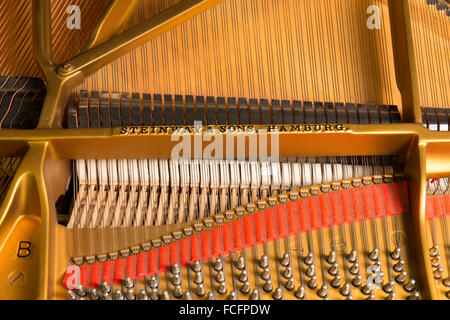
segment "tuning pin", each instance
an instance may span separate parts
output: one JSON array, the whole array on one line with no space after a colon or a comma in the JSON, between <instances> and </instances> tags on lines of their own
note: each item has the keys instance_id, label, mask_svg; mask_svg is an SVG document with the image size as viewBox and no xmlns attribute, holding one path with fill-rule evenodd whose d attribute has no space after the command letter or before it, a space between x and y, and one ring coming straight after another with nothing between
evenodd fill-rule
<instances>
[{"instance_id":1,"label":"tuning pin","mask_svg":"<svg viewBox=\"0 0 450 320\"><path fill-rule=\"evenodd\" d=\"M287 280L285 284L285 288L289 291L292 291L295 287L294 280L295 279L291 278Z\"/></svg>"},{"instance_id":2,"label":"tuning pin","mask_svg":"<svg viewBox=\"0 0 450 320\"><path fill-rule=\"evenodd\" d=\"M414 290L415 286L415 281L416 280L412 279L410 281L404 284L404 287L405 291L410 292L412 292Z\"/></svg>"},{"instance_id":3,"label":"tuning pin","mask_svg":"<svg viewBox=\"0 0 450 320\"><path fill-rule=\"evenodd\" d=\"M394 282L392 281L387 282L383 287L383 290L384 292L389 294L393 292L394 286Z\"/></svg>"},{"instance_id":4,"label":"tuning pin","mask_svg":"<svg viewBox=\"0 0 450 320\"><path fill-rule=\"evenodd\" d=\"M88 294L88 295L91 300L98 300L99 298L99 296L96 288L90 288Z\"/></svg>"},{"instance_id":5,"label":"tuning pin","mask_svg":"<svg viewBox=\"0 0 450 320\"><path fill-rule=\"evenodd\" d=\"M217 291L220 295L225 295L227 291L227 290L226 286L224 282L223 282L219 284L219 287Z\"/></svg>"},{"instance_id":6,"label":"tuning pin","mask_svg":"<svg viewBox=\"0 0 450 320\"><path fill-rule=\"evenodd\" d=\"M158 288L158 282L156 277L154 276L152 276L147 282L148 286L153 289Z\"/></svg>"},{"instance_id":7,"label":"tuning pin","mask_svg":"<svg viewBox=\"0 0 450 320\"><path fill-rule=\"evenodd\" d=\"M440 263L440 256L438 253L437 255L431 258L431 261L432 267L439 267Z\"/></svg>"},{"instance_id":8,"label":"tuning pin","mask_svg":"<svg viewBox=\"0 0 450 320\"><path fill-rule=\"evenodd\" d=\"M378 260L379 253L379 249L378 248L374 248L370 254L369 256L370 260L374 261Z\"/></svg>"},{"instance_id":9,"label":"tuning pin","mask_svg":"<svg viewBox=\"0 0 450 320\"><path fill-rule=\"evenodd\" d=\"M207 295L207 300L214 300L214 296L212 292L208 292Z\"/></svg>"},{"instance_id":10,"label":"tuning pin","mask_svg":"<svg viewBox=\"0 0 450 320\"><path fill-rule=\"evenodd\" d=\"M148 296L145 290L146 289L142 289L142 291L141 289L138 295L138 299L141 300L148 300Z\"/></svg>"},{"instance_id":11,"label":"tuning pin","mask_svg":"<svg viewBox=\"0 0 450 320\"><path fill-rule=\"evenodd\" d=\"M400 259L402 251L400 247L396 247L391 253L391 257L393 260L397 260Z\"/></svg>"},{"instance_id":12,"label":"tuning pin","mask_svg":"<svg viewBox=\"0 0 450 320\"><path fill-rule=\"evenodd\" d=\"M350 263L355 263L357 258L357 251L355 250L353 250L348 254L347 259Z\"/></svg>"},{"instance_id":13,"label":"tuning pin","mask_svg":"<svg viewBox=\"0 0 450 320\"><path fill-rule=\"evenodd\" d=\"M384 299L389 300L395 300L396 298L396 293L394 292L391 293Z\"/></svg>"},{"instance_id":14,"label":"tuning pin","mask_svg":"<svg viewBox=\"0 0 450 320\"><path fill-rule=\"evenodd\" d=\"M250 285L249 281L245 281L247 282L243 283L240 289L240 291L244 294L248 294L250 291Z\"/></svg>"},{"instance_id":15,"label":"tuning pin","mask_svg":"<svg viewBox=\"0 0 450 320\"><path fill-rule=\"evenodd\" d=\"M250 296L250 300L259 300L259 294L257 290L255 289L253 289L251 294Z\"/></svg>"},{"instance_id":16,"label":"tuning pin","mask_svg":"<svg viewBox=\"0 0 450 320\"><path fill-rule=\"evenodd\" d=\"M375 300L375 295L372 293L370 293L366 299L367 300Z\"/></svg>"},{"instance_id":17,"label":"tuning pin","mask_svg":"<svg viewBox=\"0 0 450 320\"><path fill-rule=\"evenodd\" d=\"M115 289L117 290L114 290L113 296L114 300L124 300L124 297L121 290L119 289Z\"/></svg>"},{"instance_id":18,"label":"tuning pin","mask_svg":"<svg viewBox=\"0 0 450 320\"><path fill-rule=\"evenodd\" d=\"M239 276L238 275L238 280L242 283L246 282L248 279L248 274L246 270L243 270Z\"/></svg>"},{"instance_id":19,"label":"tuning pin","mask_svg":"<svg viewBox=\"0 0 450 320\"><path fill-rule=\"evenodd\" d=\"M286 268L283 273L283 277L286 279L288 279L292 277L292 268L293 267L290 266L286 267Z\"/></svg>"},{"instance_id":20,"label":"tuning pin","mask_svg":"<svg viewBox=\"0 0 450 320\"><path fill-rule=\"evenodd\" d=\"M199 284L198 285L196 291L196 295L200 297L203 297L205 294L205 288L203 284L201 283Z\"/></svg>"},{"instance_id":21,"label":"tuning pin","mask_svg":"<svg viewBox=\"0 0 450 320\"><path fill-rule=\"evenodd\" d=\"M158 289L153 289L150 295L150 299L152 300L156 300L155 301L160 299L160 296L157 290Z\"/></svg>"},{"instance_id":22,"label":"tuning pin","mask_svg":"<svg viewBox=\"0 0 450 320\"><path fill-rule=\"evenodd\" d=\"M350 274L353 275L357 275L359 272L359 262L358 264L357 262L353 264L349 269Z\"/></svg>"},{"instance_id":23,"label":"tuning pin","mask_svg":"<svg viewBox=\"0 0 450 320\"><path fill-rule=\"evenodd\" d=\"M418 300L420 296L419 293L420 292L414 291L415 292L406 298L409 300Z\"/></svg>"},{"instance_id":24,"label":"tuning pin","mask_svg":"<svg viewBox=\"0 0 450 320\"><path fill-rule=\"evenodd\" d=\"M68 296L68 300L76 300L77 296L75 292L69 289L66 291Z\"/></svg>"},{"instance_id":25,"label":"tuning pin","mask_svg":"<svg viewBox=\"0 0 450 320\"><path fill-rule=\"evenodd\" d=\"M272 282L269 278L265 283L263 287L263 290L266 292L271 292L273 289Z\"/></svg>"},{"instance_id":26,"label":"tuning pin","mask_svg":"<svg viewBox=\"0 0 450 320\"><path fill-rule=\"evenodd\" d=\"M308 287L311 289L316 289L317 287L317 280L316 276L313 276L308 282Z\"/></svg>"},{"instance_id":27,"label":"tuning pin","mask_svg":"<svg viewBox=\"0 0 450 320\"><path fill-rule=\"evenodd\" d=\"M340 275L336 275L335 278L333 278L331 282L331 286L334 288L338 288L340 285L341 278Z\"/></svg>"},{"instance_id":28,"label":"tuning pin","mask_svg":"<svg viewBox=\"0 0 450 320\"><path fill-rule=\"evenodd\" d=\"M268 259L267 255L263 255L260 260L259 265L260 267L264 269L268 267Z\"/></svg>"},{"instance_id":29,"label":"tuning pin","mask_svg":"<svg viewBox=\"0 0 450 320\"><path fill-rule=\"evenodd\" d=\"M328 273L332 276L333 276L337 275L338 271L338 264L336 262L328 269Z\"/></svg>"},{"instance_id":30,"label":"tuning pin","mask_svg":"<svg viewBox=\"0 0 450 320\"><path fill-rule=\"evenodd\" d=\"M195 260L192 265L192 270L195 272L199 272L203 269L202 268L200 261L196 260Z\"/></svg>"},{"instance_id":31,"label":"tuning pin","mask_svg":"<svg viewBox=\"0 0 450 320\"><path fill-rule=\"evenodd\" d=\"M407 274L406 271L404 271L400 273L395 277L395 279L399 284L403 284L405 282Z\"/></svg>"},{"instance_id":32,"label":"tuning pin","mask_svg":"<svg viewBox=\"0 0 450 320\"><path fill-rule=\"evenodd\" d=\"M299 286L295 293L296 298L300 299L301 300L305 298L306 289L302 286Z\"/></svg>"},{"instance_id":33,"label":"tuning pin","mask_svg":"<svg viewBox=\"0 0 450 320\"><path fill-rule=\"evenodd\" d=\"M400 260L395 264L394 263L393 268L395 272L402 272L404 267L404 260Z\"/></svg>"},{"instance_id":34,"label":"tuning pin","mask_svg":"<svg viewBox=\"0 0 450 320\"><path fill-rule=\"evenodd\" d=\"M446 287L450 287L450 276L448 276L444 279L443 280L443 285Z\"/></svg>"},{"instance_id":35,"label":"tuning pin","mask_svg":"<svg viewBox=\"0 0 450 320\"><path fill-rule=\"evenodd\" d=\"M236 300L237 296L236 298L236 293L235 291L231 291L227 299L230 300Z\"/></svg>"},{"instance_id":36,"label":"tuning pin","mask_svg":"<svg viewBox=\"0 0 450 320\"><path fill-rule=\"evenodd\" d=\"M109 293L111 291L111 287L106 281L102 281L99 285L99 289L103 292L105 293Z\"/></svg>"},{"instance_id":37,"label":"tuning pin","mask_svg":"<svg viewBox=\"0 0 450 320\"><path fill-rule=\"evenodd\" d=\"M290 257L288 253L285 253L283 256L283 257L280 262L280 263L283 267L287 267L290 263Z\"/></svg>"},{"instance_id":38,"label":"tuning pin","mask_svg":"<svg viewBox=\"0 0 450 320\"><path fill-rule=\"evenodd\" d=\"M180 274L175 274L172 278L172 284L175 286L180 286L181 284L181 278Z\"/></svg>"},{"instance_id":39,"label":"tuning pin","mask_svg":"<svg viewBox=\"0 0 450 320\"><path fill-rule=\"evenodd\" d=\"M132 288L134 285L134 284L130 277L126 276L122 283L123 287L127 288L128 289Z\"/></svg>"},{"instance_id":40,"label":"tuning pin","mask_svg":"<svg viewBox=\"0 0 450 320\"><path fill-rule=\"evenodd\" d=\"M429 253L431 257L433 257L437 255L438 253L439 246L437 245L433 246L433 247L429 249Z\"/></svg>"},{"instance_id":41,"label":"tuning pin","mask_svg":"<svg viewBox=\"0 0 450 320\"><path fill-rule=\"evenodd\" d=\"M337 254L335 250L331 250L329 254L328 255L326 261L327 259L328 264L332 265L333 264L336 262Z\"/></svg>"},{"instance_id":42,"label":"tuning pin","mask_svg":"<svg viewBox=\"0 0 450 320\"><path fill-rule=\"evenodd\" d=\"M438 280L439 279L442 277L442 274L444 270L442 266L440 267L439 267L433 270L433 274L434 278Z\"/></svg>"},{"instance_id":43,"label":"tuning pin","mask_svg":"<svg viewBox=\"0 0 450 320\"><path fill-rule=\"evenodd\" d=\"M110 294L106 292L102 292L100 296L100 300L112 300L112 298Z\"/></svg>"},{"instance_id":44,"label":"tuning pin","mask_svg":"<svg viewBox=\"0 0 450 320\"><path fill-rule=\"evenodd\" d=\"M346 297L349 296L350 292L350 285L347 283L345 283L340 290L340 294Z\"/></svg>"},{"instance_id":45,"label":"tuning pin","mask_svg":"<svg viewBox=\"0 0 450 320\"><path fill-rule=\"evenodd\" d=\"M79 297L83 297L86 296L87 292L86 288L80 285L76 288L76 292Z\"/></svg>"},{"instance_id":46,"label":"tuning pin","mask_svg":"<svg viewBox=\"0 0 450 320\"><path fill-rule=\"evenodd\" d=\"M243 256L239 256L236 263L236 268L240 270L243 270L245 267L245 260Z\"/></svg>"},{"instance_id":47,"label":"tuning pin","mask_svg":"<svg viewBox=\"0 0 450 320\"><path fill-rule=\"evenodd\" d=\"M274 292L272 296L274 298L272 299L278 300L282 299L282 289L279 287L277 287Z\"/></svg>"},{"instance_id":48,"label":"tuning pin","mask_svg":"<svg viewBox=\"0 0 450 320\"><path fill-rule=\"evenodd\" d=\"M323 284L320 289L319 289L317 294L318 294L319 297L324 298L328 295L328 288L326 284Z\"/></svg>"},{"instance_id":49,"label":"tuning pin","mask_svg":"<svg viewBox=\"0 0 450 320\"><path fill-rule=\"evenodd\" d=\"M311 266L313 263L313 254L311 252L304 258L304 262L307 266Z\"/></svg>"},{"instance_id":50,"label":"tuning pin","mask_svg":"<svg viewBox=\"0 0 450 320\"><path fill-rule=\"evenodd\" d=\"M184 294L184 300L192 300L192 296L190 292L191 291L186 291Z\"/></svg>"},{"instance_id":51,"label":"tuning pin","mask_svg":"<svg viewBox=\"0 0 450 320\"><path fill-rule=\"evenodd\" d=\"M315 269L314 265L310 265L307 269L306 271L306 275L311 278L311 277L315 276Z\"/></svg>"},{"instance_id":52,"label":"tuning pin","mask_svg":"<svg viewBox=\"0 0 450 320\"><path fill-rule=\"evenodd\" d=\"M127 289L126 295L126 299L129 300L135 300L135 296L136 298L134 291L135 290L130 289L128 291Z\"/></svg>"},{"instance_id":53,"label":"tuning pin","mask_svg":"<svg viewBox=\"0 0 450 320\"><path fill-rule=\"evenodd\" d=\"M177 298L181 298L183 295L183 291L180 285L176 285L174 288L174 296Z\"/></svg>"},{"instance_id":54,"label":"tuning pin","mask_svg":"<svg viewBox=\"0 0 450 320\"><path fill-rule=\"evenodd\" d=\"M223 262L221 258L219 258L221 257L217 258L215 263L214 265L214 269L217 271L222 271L223 269Z\"/></svg>"},{"instance_id":55,"label":"tuning pin","mask_svg":"<svg viewBox=\"0 0 450 320\"><path fill-rule=\"evenodd\" d=\"M171 272L174 274L179 274L180 272L180 266L176 263L174 263L171 269Z\"/></svg>"},{"instance_id":56,"label":"tuning pin","mask_svg":"<svg viewBox=\"0 0 450 320\"><path fill-rule=\"evenodd\" d=\"M201 272L195 272L194 275L194 283L198 285L203 283L203 276Z\"/></svg>"},{"instance_id":57,"label":"tuning pin","mask_svg":"<svg viewBox=\"0 0 450 320\"><path fill-rule=\"evenodd\" d=\"M263 280L267 280L270 279L270 270L267 266L262 273L261 276L261 277Z\"/></svg>"},{"instance_id":58,"label":"tuning pin","mask_svg":"<svg viewBox=\"0 0 450 320\"><path fill-rule=\"evenodd\" d=\"M225 281L225 275L223 271L219 271L216 276L215 278L216 282L221 283Z\"/></svg>"},{"instance_id":59,"label":"tuning pin","mask_svg":"<svg viewBox=\"0 0 450 320\"><path fill-rule=\"evenodd\" d=\"M168 291L164 290L162 293L160 298L162 299L160 300L170 300L170 297Z\"/></svg>"},{"instance_id":60,"label":"tuning pin","mask_svg":"<svg viewBox=\"0 0 450 320\"><path fill-rule=\"evenodd\" d=\"M362 283L362 277L359 273L352 281L352 283L355 287L359 287Z\"/></svg>"},{"instance_id":61,"label":"tuning pin","mask_svg":"<svg viewBox=\"0 0 450 320\"><path fill-rule=\"evenodd\" d=\"M366 295L369 295L371 292L372 290L367 284L365 285L361 288L361 292Z\"/></svg>"}]
</instances>

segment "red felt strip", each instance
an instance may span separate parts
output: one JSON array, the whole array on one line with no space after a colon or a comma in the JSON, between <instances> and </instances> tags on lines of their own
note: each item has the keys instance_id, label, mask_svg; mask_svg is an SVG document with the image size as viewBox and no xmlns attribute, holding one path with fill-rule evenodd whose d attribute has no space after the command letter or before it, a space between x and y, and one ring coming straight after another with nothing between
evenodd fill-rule
<instances>
[{"instance_id":1,"label":"red felt strip","mask_svg":"<svg viewBox=\"0 0 450 320\"><path fill-rule=\"evenodd\" d=\"M202 257L204 261L206 261L210 258L211 254L211 243L210 232L209 230L207 231L202 232L201 236L202 242Z\"/></svg>"},{"instance_id":2,"label":"red felt strip","mask_svg":"<svg viewBox=\"0 0 450 320\"><path fill-rule=\"evenodd\" d=\"M88 265L84 264L80 266L80 283L83 287L87 287L88 271Z\"/></svg>"},{"instance_id":3,"label":"red felt strip","mask_svg":"<svg viewBox=\"0 0 450 320\"><path fill-rule=\"evenodd\" d=\"M343 210L340 199L340 195L335 192L331 192L330 195L331 211L332 209L333 224L336 225L340 225L344 223Z\"/></svg>"},{"instance_id":4,"label":"red felt strip","mask_svg":"<svg viewBox=\"0 0 450 320\"><path fill-rule=\"evenodd\" d=\"M100 263L94 263L92 266L91 277L90 286L93 287L98 287L98 286L100 283L100 271L101 273L102 264Z\"/></svg>"},{"instance_id":5,"label":"red felt strip","mask_svg":"<svg viewBox=\"0 0 450 320\"><path fill-rule=\"evenodd\" d=\"M361 204L362 197L360 188L353 188L355 189L351 189L351 195L353 207L354 217L355 215L355 221L359 222L363 220L364 219L364 215Z\"/></svg>"},{"instance_id":6,"label":"red felt strip","mask_svg":"<svg viewBox=\"0 0 450 320\"><path fill-rule=\"evenodd\" d=\"M288 234L288 226L286 225L287 219L286 215L287 211L286 205L284 204L276 207L277 222L278 228L278 237L282 238L287 236Z\"/></svg>"},{"instance_id":7,"label":"red felt strip","mask_svg":"<svg viewBox=\"0 0 450 320\"><path fill-rule=\"evenodd\" d=\"M318 197L310 197L309 200L309 209L311 226L312 230L317 230L321 228L322 221L321 220L321 215L319 202L317 198Z\"/></svg>"},{"instance_id":8,"label":"red felt strip","mask_svg":"<svg viewBox=\"0 0 450 320\"><path fill-rule=\"evenodd\" d=\"M372 189L373 199L376 217L378 218L382 218L386 216L386 210L382 187L381 185L374 185Z\"/></svg>"},{"instance_id":9,"label":"red felt strip","mask_svg":"<svg viewBox=\"0 0 450 320\"><path fill-rule=\"evenodd\" d=\"M329 228L332 224L331 217L331 207L330 198L328 194L321 194L317 197L319 198L319 202L321 215L321 220L322 222L321 227L325 228Z\"/></svg>"},{"instance_id":10,"label":"red felt strip","mask_svg":"<svg viewBox=\"0 0 450 320\"><path fill-rule=\"evenodd\" d=\"M126 274L131 280L135 280L136 274L136 263L137 257L136 255L132 255L126 258Z\"/></svg>"},{"instance_id":11,"label":"red felt strip","mask_svg":"<svg viewBox=\"0 0 450 320\"><path fill-rule=\"evenodd\" d=\"M200 260L200 240L199 235L195 235L191 237L191 262L198 261Z\"/></svg>"},{"instance_id":12,"label":"red felt strip","mask_svg":"<svg viewBox=\"0 0 450 320\"><path fill-rule=\"evenodd\" d=\"M221 244L222 242L220 232L222 229L221 227L217 227L212 229L213 251L213 257L217 258L221 253Z\"/></svg>"},{"instance_id":13,"label":"red felt strip","mask_svg":"<svg viewBox=\"0 0 450 320\"><path fill-rule=\"evenodd\" d=\"M141 252L143 253L139 253L137 259L137 277L138 279L142 279L145 278L146 272L146 258L148 255L148 253L146 252Z\"/></svg>"},{"instance_id":14,"label":"red felt strip","mask_svg":"<svg viewBox=\"0 0 450 320\"><path fill-rule=\"evenodd\" d=\"M340 193L342 208L345 223L354 223L353 207L351 191L349 190L342 190Z\"/></svg>"},{"instance_id":15,"label":"red felt strip","mask_svg":"<svg viewBox=\"0 0 450 320\"><path fill-rule=\"evenodd\" d=\"M384 201L386 210L386 214L389 216L393 216L395 213L397 209L394 202L393 193L393 185L394 184L390 183L388 184L384 184L382 185L382 189L384 197Z\"/></svg>"},{"instance_id":16,"label":"red felt strip","mask_svg":"<svg viewBox=\"0 0 450 320\"><path fill-rule=\"evenodd\" d=\"M254 233L253 217L249 215L248 215L243 218L244 227L245 239L245 243L247 247L251 247L255 245L256 242Z\"/></svg>"},{"instance_id":17,"label":"red felt strip","mask_svg":"<svg viewBox=\"0 0 450 320\"><path fill-rule=\"evenodd\" d=\"M189 262L189 239L185 238L180 241L181 255L181 266L186 266Z\"/></svg>"},{"instance_id":18,"label":"red felt strip","mask_svg":"<svg viewBox=\"0 0 450 320\"><path fill-rule=\"evenodd\" d=\"M109 284L112 284L111 277L113 273L114 267L114 261L110 260L109 260L104 263L104 267L103 271L102 280Z\"/></svg>"},{"instance_id":19,"label":"red felt strip","mask_svg":"<svg viewBox=\"0 0 450 320\"><path fill-rule=\"evenodd\" d=\"M157 271L157 253L158 253L157 249L152 249L154 250L149 251L148 255L149 263L149 276L151 277L156 275Z\"/></svg>"},{"instance_id":20,"label":"red felt strip","mask_svg":"<svg viewBox=\"0 0 450 320\"><path fill-rule=\"evenodd\" d=\"M124 280L124 259L122 258L116 260L115 268L115 272L114 279L116 283L119 283Z\"/></svg>"},{"instance_id":21,"label":"red felt strip","mask_svg":"<svg viewBox=\"0 0 450 320\"><path fill-rule=\"evenodd\" d=\"M179 261L178 255L179 257L178 248L178 243L176 242L170 244L170 265L173 266L176 262L178 265Z\"/></svg>"},{"instance_id":22,"label":"red felt strip","mask_svg":"<svg viewBox=\"0 0 450 320\"><path fill-rule=\"evenodd\" d=\"M407 186L405 181L401 182L396 182L392 184L393 190L393 197L395 205L397 209L395 214L397 215L409 212L408 195L408 193Z\"/></svg>"},{"instance_id":23,"label":"red felt strip","mask_svg":"<svg viewBox=\"0 0 450 320\"><path fill-rule=\"evenodd\" d=\"M264 223L266 210L262 211L255 213L255 222L256 236L256 240L258 244L264 243L266 240L265 228Z\"/></svg>"},{"instance_id":24,"label":"red felt strip","mask_svg":"<svg viewBox=\"0 0 450 320\"><path fill-rule=\"evenodd\" d=\"M361 187L361 194L363 202L363 206L364 218L367 220L374 219L376 215L373 200L372 194L373 192L372 188L373 186L371 185L369 186Z\"/></svg>"},{"instance_id":25,"label":"red felt strip","mask_svg":"<svg viewBox=\"0 0 450 320\"><path fill-rule=\"evenodd\" d=\"M298 219L298 212L294 212L299 210L297 210L297 205L299 205L295 202L290 202L286 204L287 211L288 225L289 231L289 235L293 235L298 233L300 231L300 227L297 217Z\"/></svg>"},{"instance_id":26,"label":"red felt strip","mask_svg":"<svg viewBox=\"0 0 450 320\"><path fill-rule=\"evenodd\" d=\"M309 206L308 199L302 199L298 201L299 214L301 231L303 232L307 232L311 231L311 225L309 219Z\"/></svg>"},{"instance_id":27,"label":"red felt strip","mask_svg":"<svg viewBox=\"0 0 450 320\"><path fill-rule=\"evenodd\" d=\"M402 210L398 213L401 214L402 214L410 212L409 203L409 197L407 181L405 180L401 182L399 182L399 188L401 192L402 198L401 196L402 202Z\"/></svg>"},{"instance_id":28,"label":"red felt strip","mask_svg":"<svg viewBox=\"0 0 450 320\"><path fill-rule=\"evenodd\" d=\"M433 200L434 216L435 219L441 218L443 215L443 204L442 197L437 196L432 197Z\"/></svg>"},{"instance_id":29,"label":"red felt strip","mask_svg":"<svg viewBox=\"0 0 450 320\"><path fill-rule=\"evenodd\" d=\"M244 246L244 242L241 227L241 219L236 219L238 220L234 220L233 224L234 236L234 250L237 251L241 250Z\"/></svg>"},{"instance_id":30,"label":"red felt strip","mask_svg":"<svg viewBox=\"0 0 450 320\"><path fill-rule=\"evenodd\" d=\"M228 254L232 251L232 227L233 226L232 223L228 223L223 226L223 245L224 251L223 249L223 254L227 255Z\"/></svg>"},{"instance_id":31,"label":"red felt strip","mask_svg":"<svg viewBox=\"0 0 450 320\"><path fill-rule=\"evenodd\" d=\"M275 229L274 212L275 211L271 208L266 211L266 220L267 236L267 240L269 241L273 241L277 237Z\"/></svg>"},{"instance_id":32,"label":"red felt strip","mask_svg":"<svg viewBox=\"0 0 450 320\"><path fill-rule=\"evenodd\" d=\"M163 246L159 248L159 271L160 273L164 273L165 272L169 262L168 259L168 253L169 247L165 246Z\"/></svg>"},{"instance_id":33,"label":"red felt strip","mask_svg":"<svg viewBox=\"0 0 450 320\"><path fill-rule=\"evenodd\" d=\"M444 212L445 216L450 216L450 195L444 195L443 198L444 198L445 210Z\"/></svg>"}]
</instances>

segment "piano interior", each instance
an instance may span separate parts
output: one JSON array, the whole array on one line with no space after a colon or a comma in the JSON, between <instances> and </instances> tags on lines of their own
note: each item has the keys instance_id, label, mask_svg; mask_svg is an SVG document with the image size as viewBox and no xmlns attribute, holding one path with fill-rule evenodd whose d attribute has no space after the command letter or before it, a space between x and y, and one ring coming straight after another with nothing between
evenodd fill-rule
<instances>
[{"instance_id":1,"label":"piano interior","mask_svg":"<svg viewBox=\"0 0 450 320\"><path fill-rule=\"evenodd\" d=\"M383 299L450 299L450 189L449 185L450 167L450 1L444 0L97 0L7 0L0 3L1 34L0 53L0 257L0 299L142 300Z\"/></svg>"}]
</instances>

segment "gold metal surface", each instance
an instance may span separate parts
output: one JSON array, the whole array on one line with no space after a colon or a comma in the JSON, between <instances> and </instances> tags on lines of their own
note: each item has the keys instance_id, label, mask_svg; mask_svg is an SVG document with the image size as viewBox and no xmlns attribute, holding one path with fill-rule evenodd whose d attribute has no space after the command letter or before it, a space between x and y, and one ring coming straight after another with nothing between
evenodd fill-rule
<instances>
[{"instance_id":1,"label":"gold metal surface","mask_svg":"<svg viewBox=\"0 0 450 320\"><path fill-rule=\"evenodd\" d=\"M134 0L130 1L124 0L112 0L109 4L93 31L92 30L91 36L86 46L85 45L85 50L94 47L99 44L104 42L110 38L110 37L120 33L123 29L131 16L134 12L138 4L139 0Z\"/></svg>"},{"instance_id":2,"label":"gold metal surface","mask_svg":"<svg viewBox=\"0 0 450 320\"><path fill-rule=\"evenodd\" d=\"M69 93L100 68L147 41L156 37L220 2L219 0L191 0L183 1L149 20L103 42L123 26L123 21L97 28L88 49L64 63L57 65L52 58L50 8L50 0L34 0L33 19L34 38L36 58L47 82L47 93L38 128L34 130L0 130L0 153L7 156L19 153L25 154L0 208L0 259L7 262L0 267L0 298L45 299L64 298L61 282L69 258L67 234L64 227L57 225L55 203L58 196L64 192L70 172L70 158L168 158L174 144L169 134L159 133L147 135L120 135L121 128L60 130L65 107ZM417 276L422 297L426 299L438 299L443 297L434 290L434 281L428 255L427 223L425 217L426 191L426 178L450 176L450 133L428 131L421 124L420 102L413 44L410 9L406 0L388 0L397 85L402 97L400 107L405 121L410 123L386 125L345 125L345 132L280 132L280 156L349 155L404 155L407 159L405 174L408 180L411 212L413 258L420 272ZM29 241L33 244L30 257L25 258L15 257L20 241ZM96 26L101 26L110 16L106 13Z\"/></svg>"}]
</instances>

